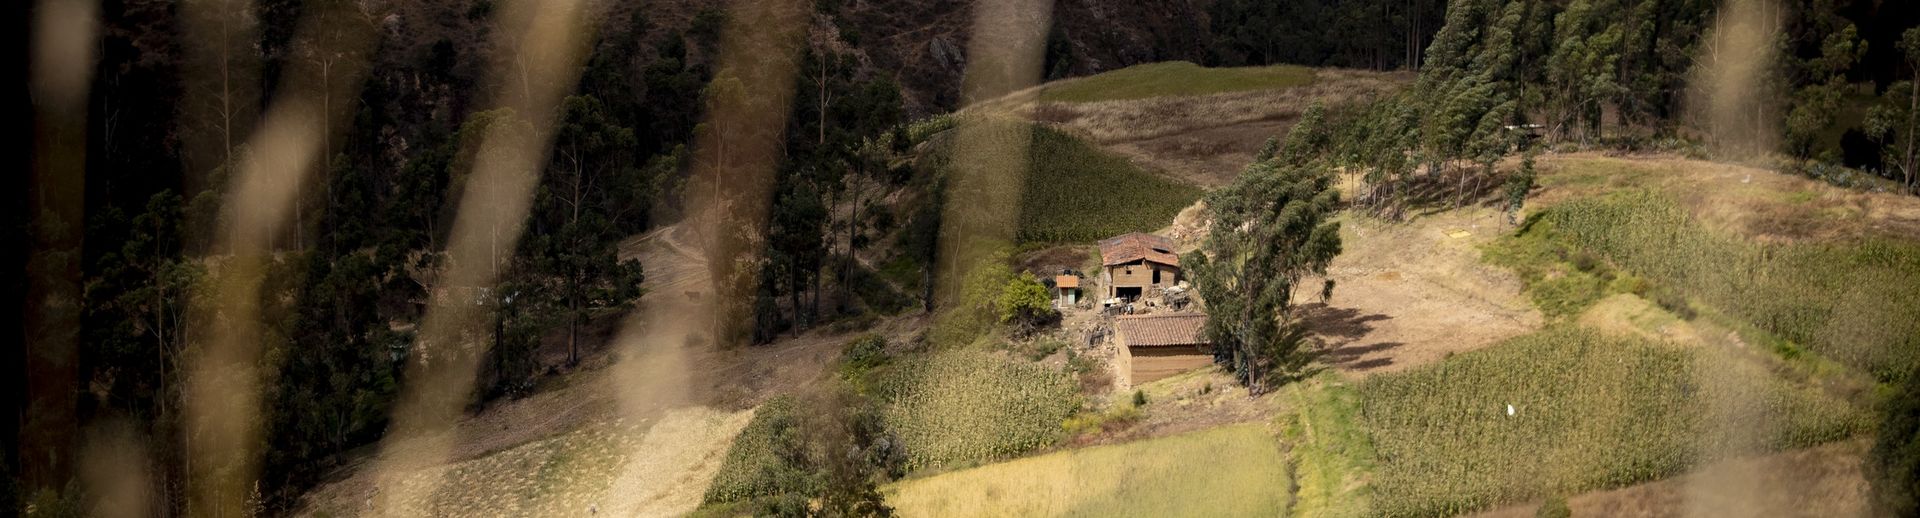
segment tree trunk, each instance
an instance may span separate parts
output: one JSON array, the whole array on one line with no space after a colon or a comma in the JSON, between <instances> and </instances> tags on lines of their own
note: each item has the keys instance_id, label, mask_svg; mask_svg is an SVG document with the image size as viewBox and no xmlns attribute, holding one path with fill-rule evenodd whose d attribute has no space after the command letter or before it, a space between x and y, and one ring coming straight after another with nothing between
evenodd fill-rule
<instances>
[{"instance_id":1,"label":"tree trunk","mask_svg":"<svg viewBox=\"0 0 1920 518\"><path fill-rule=\"evenodd\" d=\"M859 223L862 198L861 193L858 189L853 189L854 198L852 211L850 214L847 226L846 237L847 250L845 260L842 265L840 279L841 294L840 301L841 309L846 310L851 304L850 282L851 272L857 260L857 251L855 245L856 230Z\"/></svg>"},{"instance_id":2,"label":"tree trunk","mask_svg":"<svg viewBox=\"0 0 1920 518\"><path fill-rule=\"evenodd\" d=\"M923 284L922 288L923 308L924 312L931 313L934 309L934 304L933 300L934 294L934 277L933 270L930 265L922 266L922 278Z\"/></svg>"},{"instance_id":3,"label":"tree trunk","mask_svg":"<svg viewBox=\"0 0 1920 518\"><path fill-rule=\"evenodd\" d=\"M804 330L805 326L803 319L803 314L801 294L802 282L799 277L801 270L797 265L790 263L788 267L790 277L788 283L790 299L792 303L793 313L793 321L792 334L796 337Z\"/></svg>"},{"instance_id":4,"label":"tree trunk","mask_svg":"<svg viewBox=\"0 0 1920 518\"><path fill-rule=\"evenodd\" d=\"M1906 139L1905 152L1902 158L1902 166L1907 178L1907 189L1910 194L1914 192L1917 178L1920 178L1915 171L1916 165L1915 148L1916 130L1920 130L1920 126L1915 119L1920 118L1920 69L1916 69L1915 78L1910 89L1909 121L1906 130Z\"/></svg>"}]
</instances>

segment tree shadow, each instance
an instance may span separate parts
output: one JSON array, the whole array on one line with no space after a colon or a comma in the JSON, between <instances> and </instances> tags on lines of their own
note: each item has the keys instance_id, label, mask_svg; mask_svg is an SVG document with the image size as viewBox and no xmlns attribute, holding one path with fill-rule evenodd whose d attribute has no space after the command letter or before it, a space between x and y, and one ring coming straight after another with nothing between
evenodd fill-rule
<instances>
[{"instance_id":1,"label":"tree shadow","mask_svg":"<svg viewBox=\"0 0 1920 518\"><path fill-rule=\"evenodd\" d=\"M1364 314L1357 309L1332 307L1324 303L1308 303L1300 305L1303 323L1314 333L1334 346L1343 345L1359 339L1375 328L1370 323L1393 318L1383 314Z\"/></svg>"},{"instance_id":2,"label":"tree shadow","mask_svg":"<svg viewBox=\"0 0 1920 518\"><path fill-rule=\"evenodd\" d=\"M1327 365L1352 370L1367 370L1393 364L1392 357L1368 357L1373 355L1405 346L1404 342L1379 342L1365 343L1362 339L1375 328L1372 323L1393 318L1383 314L1370 314L1351 308L1332 307L1322 303L1309 303L1301 306L1303 310L1303 321L1321 342L1314 354L1317 360Z\"/></svg>"},{"instance_id":3,"label":"tree shadow","mask_svg":"<svg viewBox=\"0 0 1920 518\"><path fill-rule=\"evenodd\" d=\"M1407 193L1407 211L1412 215L1409 219L1427 216L1470 205L1497 207L1506 203L1501 195L1507 175L1499 172L1489 173L1474 167L1455 166L1442 175L1422 175L1409 179L1406 185Z\"/></svg>"}]
</instances>

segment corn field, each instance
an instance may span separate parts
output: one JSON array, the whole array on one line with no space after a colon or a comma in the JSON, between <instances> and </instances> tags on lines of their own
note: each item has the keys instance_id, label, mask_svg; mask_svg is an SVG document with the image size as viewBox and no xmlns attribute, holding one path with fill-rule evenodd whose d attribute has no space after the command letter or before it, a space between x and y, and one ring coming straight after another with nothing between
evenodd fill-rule
<instances>
[{"instance_id":1,"label":"corn field","mask_svg":"<svg viewBox=\"0 0 1920 518\"><path fill-rule=\"evenodd\" d=\"M1883 381L1901 378L1916 362L1915 354L1920 351L1920 267L1920 242L1898 237L1869 237L1830 242L1761 242L1704 228L1672 202L1648 191L1630 191L1602 197L1569 201L1546 210L1541 221L1574 246L1600 255L1627 270L1749 322L1777 336L1852 367L1868 371Z\"/></svg>"},{"instance_id":2,"label":"corn field","mask_svg":"<svg viewBox=\"0 0 1920 518\"><path fill-rule=\"evenodd\" d=\"M997 460L1054 444L1063 434L1061 423L1079 406L1075 383L1067 374L1038 364L1016 361L985 352L964 350L945 352L901 366L880 382L876 392L888 403L884 415L888 425L900 439L907 454L906 468L911 471L932 467L955 467Z\"/></svg>"},{"instance_id":3,"label":"corn field","mask_svg":"<svg viewBox=\"0 0 1920 518\"><path fill-rule=\"evenodd\" d=\"M1815 389L1793 385L1771 375L1763 368L1705 348L1690 348L1601 334L1587 329L1559 326L1405 374L1376 377L1361 386L1361 422L1370 431L1377 460L1373 491L1375 514L1386 516L1430 516L1453 515L1552 494L1620 486L1667 477L1707 459L1723 455L1815 444L1849 436L1864 427L1859 411Z\"/></svg>"}]
</instances>

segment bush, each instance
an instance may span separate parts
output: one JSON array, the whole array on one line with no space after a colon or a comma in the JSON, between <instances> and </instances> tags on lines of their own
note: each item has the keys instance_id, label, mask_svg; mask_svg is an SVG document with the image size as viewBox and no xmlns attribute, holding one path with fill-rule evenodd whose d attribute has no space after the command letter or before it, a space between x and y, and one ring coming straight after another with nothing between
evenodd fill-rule
<instances>
[{"instance_id":1,"label":"bush","mask_svg":"<svg viewBox=\"0 0 1920 518\"><path fill-rule=\"evenodd\" d=\"M841 372L849 378L861 376L887 363L889 358L886 352L887 342L885 338L876 334L869 334L848 343L843 352Z\"/></svg>"},{"instance_id":2,"label":"bush","mask_svg":"<svg viewBox=\"0 0 1920 518\"><path fill-rule=\"evenodd\" d=\"M1536 518L1571 518L1572 512L1565 497L1557 494L1547 498L1537 510L1535 514Z\"/></svg>"},{"instance_id":3,"label":"bush","mask_svg":"<svg viewBox=\"0 0 1920 518\"><path fill-rule=\"evenodd\" d=\"M890 511L883 502L876 484L901 476L904 458L873 401L857 393L830 384L821 391L808 393L800 398L781 396L763 405L735 441L702 501L711 514L749 513L758 516L864 516L887 515Z\"/></svg>"},{"instance_id":4,"label":"bush","mask_svg":"<svg viewBox=\"0 0 1920 518\"><path fill-rule=\"evenodd\" d=\"M1685 320L1692 320L1697 317L1697 313L1684 297L1670 291L1663 289L1654 291L1654 302L1659 306Z\"/></svg>"},{"instance_id":5,"label":"bush","mask_svg":"<svg viewBox=\"0 0 1920 518\"><path fill-rule=\"evenodd\" d=\"M1062 423L1062 428L1069 437L1092 433L1096 434L1111 430L1120 430L1139 420L1142 415L1141 411L1138 407L1130 406L1117 406L1105 412L1083 412L1070 417Z\"/></svg>"},{"instance_id":6,"label":"bush","mask_svg":"<svg viewBox=\"0 0 1920 518\"><path fill-rule=\"evenodd\" d=\"M782 452L798 450L800 441L798 405L792 397L781 395L760 406L747 426L735 439L720 469L704 496L704 504L714 504L803 491L808 482L806 471L783 458Z\"/></svg>"},{"instance_id":7,"label":"bush","mask_svg":"<svg viewBox=\"0 0 1920 518\"><path fill-rule=\"evenodd\" d=\"M1024 335L1059 322L1060 313L1052 307L1052 300L1045 287L1031 277L1016 274L1006 282L994 304L994 308L1001 323L1013 326L1017 335Z\"/></svg>"},{"instance_id":8,"label":"bush","mask_svg":"<svg viewBox=\"0 0 1920 518\"><path fill-rule=\"evenodd\" d=\"M1143 391L1137 389L1132 398L1133 407L1142 407L1147 403L1147 399Z\"/></svg>"},{"instance_id":9,"label":"bush","mask_svg":"<svg viewBox=\"0 0 1920 518\"><path fill-rule=\"evenodd\" d=\"M1920 380L1908 375L1883 404L1878 436L1865 462L1864 471L1871 484L1871 503L1874 510L1885 516L1913 516L1920 512Z\"/></svg>"}]
</instances>

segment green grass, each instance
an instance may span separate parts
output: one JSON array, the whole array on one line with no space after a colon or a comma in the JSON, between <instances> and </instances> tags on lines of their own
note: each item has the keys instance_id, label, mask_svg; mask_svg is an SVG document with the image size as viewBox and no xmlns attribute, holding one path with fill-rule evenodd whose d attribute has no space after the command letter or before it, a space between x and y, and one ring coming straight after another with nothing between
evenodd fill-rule
<instances>
[{"instance_id":1,"label":"green grass","mask_svg":"<svg viewBox=\"0 0 1920 518\"><path fill-rule=\"evenodd\" d=\"M1055 444L1065 435L1061 424L1079 407L1076 383L1066 373L1044 366L976 350L953 350L898 362L881 374L875 390L886 406L883 414L889 428L897 435L907 453L906 468L910 471L968 466L995 461Z\"/></svg>"},{"instance_id":2,"label":"green grass","mask_svg":"<svg viewBox=\"0 0 1920 518\"><path fill-rule=\"evenodd\" d=\"M1911 239L1871 236L1824 242L1762 242L1732 233L1705 228L1673 202L1649 191L1635 190L1569 201L1547 208L1523 232L1520 239L1536 239L1548 247L1594 254L1658 287L1745 321L1792 344L1886 380L1899 379L1920 356L1920 260L1920 243Z\"/></svg>"},{"instance_id":3,"label":"green grass","mask_svg":"<svg viewBox=\"0 0 1920 518\"><path fill-rule=\"evenodd\" d=\"M1045 244L1089 242L1133 231L1151 232L1169 225L1179 211L1197 201L1202 193L1200 189L1138 168L1119 155L1111 154L1060 130L1024 122L983 120L981 138L1011 144L1015 139L1029 138L1029 166L1024 178L1015 238L1019 244ZM945 141L922 165L944 174L953 174L951 141ZM950 199L947 203L965 203L958 199Z\"/></svg>"},{"instance_id":4,"label":"green grass","mask_svg":"<svg viewBox=\"0 0 1920 518\"><path fill-rule=\"evenodd\" d=\"M1203 95L1239 91L1285 88L1308 85L1314 81L1315 73L1311 68L1291 65L1282 65L1258 67L1208 68L1188 62L1178 61L1138 65L1095 75L1047 87L1041 93L1041 100L1055 102L1086 102L1139 99L1155 97Z\"/></svg>"},{"instance_id":5,"label":"green grass","mask_svg":"<svg viewBox=\"0 0 1920 518\"><path fill-rule=\"evenodd\" d=\"M1787 383L1758 366L1712 348L1674 346L1568 326L1558 326L1407 373L1375 377L1360 387L1359 424L1369 432L1378 463L1373 480L1373 514L1388 516L1431 516L1452 515L1550 495L1614 487L1671 476L1714 456L1805 446L1846 437L1865 427L1860 411L1816 389Z\"/></svg>"},{"instance_id":6,"label":"green grass","mask_svg":"<svg viewBox=\"0 0 1920 518\"><path fill-rule=\"evenodd\" d=\"M1274 437L1258 424L1231 426L1164 438L1066 451L924 478L905 481L885 490L888 502L903 516L1275 516L1284 514L1287 501L1285 462Z\"/></svg>"},{"instance_id":7,"label":"green grass","mask_svg":"<svg viewBox=\"0 0 1920 518\"><path fill-rule=\"evenodd\" d=\"M1358 393L1331 371L1309 381L1290 385L1282 389L1281 400L1287 409L1276 419L1289 450L1291 474L1297 488L1292 515L1302 517L1325 518L1363 517L1369 515L1372 499L1371 488L1361 482L1374 468L1374 451L1366 431L1360 427Z\"/></svg>"}]
</instances>

